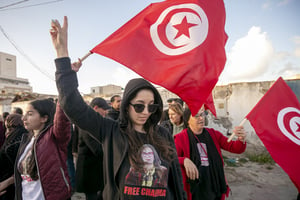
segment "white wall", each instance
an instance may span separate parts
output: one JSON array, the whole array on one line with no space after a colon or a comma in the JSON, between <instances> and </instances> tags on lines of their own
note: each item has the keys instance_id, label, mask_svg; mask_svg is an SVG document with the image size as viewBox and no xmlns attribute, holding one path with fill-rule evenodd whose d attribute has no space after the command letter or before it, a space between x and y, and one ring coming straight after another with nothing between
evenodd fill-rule
<instances>
[{"instance_id":1,"label":"white wall","mask_svg":"<svg viewBox=\"0 0 300 200\"><path fill-rule=\"evenodd\" d=\"M226 86L216 87L215 90L214 102L219 120L214 120L214 118L210 116L210 121L208 125L209 126L214 128L226 135L227 131L232 132L233 128L241 123L246 116L264 95L273 83L273 81L269 81L267 82L260 82L238 83L230 84ZM251 143L260 145L262 144L248 120L243 125L247 133L247 141ZM232 124L231 128L226 129L222 124L227 118ZM224 104L224 108L220 109L219 106L220 104Z\"/></svg>"}]
</instances>

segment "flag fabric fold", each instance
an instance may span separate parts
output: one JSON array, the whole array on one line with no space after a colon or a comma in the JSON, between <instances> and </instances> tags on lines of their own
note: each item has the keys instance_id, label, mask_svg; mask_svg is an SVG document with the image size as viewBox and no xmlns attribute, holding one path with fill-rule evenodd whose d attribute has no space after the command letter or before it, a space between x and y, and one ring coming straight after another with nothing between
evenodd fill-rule
<instances>
[{"instance_id":1,"label":"flag fabric fold","mask_svg":"<svg viewBox=\"0 0 300 200\"><path fill-rule=\"evenodd\" d=\"M225 46L227 40L227 36L224 30L225 22L225 9L223 0L173 0L151 4L121 27L106 39L91 50L91 52L100 54L121 63L153 83L161 86L178 95L181 99L187 103L193 115L197 113L208 97L218 80L219 76L223 70L226 61Z\"/></svg>"},{"instance_id":2,"label":"flag fabric fold","mask_svg":"<svg viewBox=\"0 0 300 200\"><path fill-rule=\"evenodd\" d=\"M206 111L207 109L211 111L212 114L216 117L217 117L216 112L215 106L214 104L213 97L212 92L208 97L205 103L204 102L204 107Z\"/></svg>"},{"instance_id":3,"label":"flag fabric fold","mask_svg":"<svg viewBox=\"0 0 300 200\"><path fill-rule=\"evenodd\" d=\"M272 85L272 86L257 104L246 117L249 120L255 131L276 163L281 166L283 170L287 173L292 181L300 193L300 161L299 157L300 153L300 104L296 96L290 88L281 77Z\"/></svg>"}]
</instances>

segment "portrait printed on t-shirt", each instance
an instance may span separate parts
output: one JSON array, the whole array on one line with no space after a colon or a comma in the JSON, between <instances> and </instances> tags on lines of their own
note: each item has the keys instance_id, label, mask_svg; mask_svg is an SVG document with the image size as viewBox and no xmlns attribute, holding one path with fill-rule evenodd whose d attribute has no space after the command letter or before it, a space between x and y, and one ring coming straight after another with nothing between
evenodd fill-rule
<instances>
[{"instance_id":1,"label":"portrait printed on t-shirt","mask_svg":"<svg viewBox=\"0 0 300 200\"><path fill-rule=\"evenodd\" d=\"M144 144L139 151L139 155L140 155L143 162L142 166L131 166L129 171L125 179L125 185L124 192L125 196L132 194L136 196L161 197L166 197L166 192L168 177L168 168L162 165L161 164L161 160L157 152L153 146L149 144Z\"/></svg>"}]
</instances>

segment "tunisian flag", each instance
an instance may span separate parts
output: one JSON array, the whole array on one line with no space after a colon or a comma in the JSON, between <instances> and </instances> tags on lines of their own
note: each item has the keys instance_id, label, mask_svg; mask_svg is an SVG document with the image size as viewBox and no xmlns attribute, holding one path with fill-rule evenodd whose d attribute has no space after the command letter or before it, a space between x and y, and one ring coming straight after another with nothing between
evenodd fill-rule
<instances>
[{"instance_id":1,"label":"tunisian flag","mask_svg":"<svg viewBox=\"0 0 300 200\"><path fill-rule=\"evenodd\" d=\"M217 117L216 115L216 111L213 99L213 97L212 92L208 97L205 103L204 104L205 111L207 109L209 109L214 116Z\"/></svg>"},{"instance_id":2,"label":"tunisian flag","mask_svg":"<svg viewBox=\"0 0 300 200\"><path fill-rule=\"evenodd\" d=\"M246 117L250 122L257 134L276 163L281 166L284 171L288 174L292 181L296 186L300 193L300 161L299 157L300 153L300 104L297 98L291 89L281 77L272 85L272 86L253 109Z\"/></svg>"},{"instance_id":3,"label":"tunisian flag","mask_svg":"<svg viewBox=\"0 0 300 200\"><path fill-rule=\"evenodd\" d=\"M224 67L226 60L225 50L224 47L227 40L227 36L224 30L225 20L225 9L223 0L170 0L151 4L129 21L98 45L91 50L91 52L100 54L112 59L128 67L146 79L156 84L161 86L178 95L181 99L187 103L193 115L197 113L211 92L218 80L218 78Z\"/></svg>"}]
</instances>

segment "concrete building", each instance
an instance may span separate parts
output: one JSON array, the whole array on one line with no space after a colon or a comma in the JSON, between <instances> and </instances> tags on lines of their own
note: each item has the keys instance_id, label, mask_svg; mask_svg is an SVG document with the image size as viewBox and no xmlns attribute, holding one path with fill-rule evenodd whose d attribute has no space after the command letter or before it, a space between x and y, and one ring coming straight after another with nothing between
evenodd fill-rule
<instances>
[{"instance_id":1,"label":"concrete building","mask_svg":"<svg viewBox=\"0 0 300 200\"><path fill-rule=\"evenodd\" d=\"M32 88L29 84L29 83L28 79L19 78L17 77L16 62L16 56L1 52L0 53L0 86L1 94L15 94L19 92L32 92Z\"/></svg>"},{"instance_id":2,"label":"concrete building","mask_svg":"<svg viewBox=\"0 0 300 200\"><path fill-rule=\"evenodd\" d=\"M177 95L169 91L162 87L158 86L159 87L156 87L161 96L164 106L164 109L167 109L168 107L167 100L171 98L180 98Z\"/></svg>"},{"instance_id":3,"label":"concrete building","mask_svg":"<svg viewBox=\"0 0 300 200\"><path fill-rule=\"evenodd\" d=\"M90 95L94 97L99 96L103 97L104 99L105 97L107 98L117 94L120 95L122 95L123 91L122 92L122 87L120 86L110 84L105 86L99 86L93 87L92 86Z\"/></svg>"},{"instance_id":4,"label":"concrete building","mask_svg":"<svg viewBox=\"0 0 300 200\"><path fill-rule=\"evenodd\" d=\"M32 93L32 88L29 84L29 83L28 79L18 78L17 75L16 60L16 56L1 52L0 53L0 112L10 112L10 101L14 98L16 94L25 93Z\"/></svg>"},{"instance_id":5,"label":"concrete building","mask_svg":"<svg viewBox=\"0 0 300 200\"><path fill-rule=\"evenodd\" d=\"M15 78L16 76L16 56L1 52L0 53L0 76L3 76Z\"/></svg>"}]
</instances>

